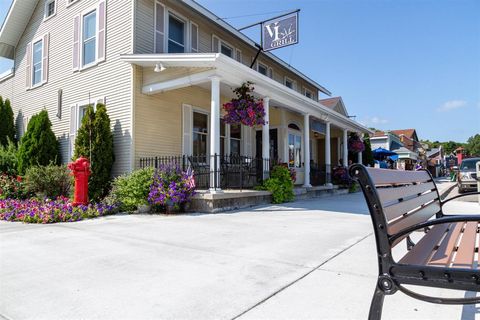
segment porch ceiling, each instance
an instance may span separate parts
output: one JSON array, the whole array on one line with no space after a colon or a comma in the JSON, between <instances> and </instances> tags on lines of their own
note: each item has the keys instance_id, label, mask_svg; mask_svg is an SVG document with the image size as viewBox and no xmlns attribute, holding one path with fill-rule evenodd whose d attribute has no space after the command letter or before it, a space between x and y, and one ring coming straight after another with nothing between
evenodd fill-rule
<instances>
[{"instance_id":1,"label":"porch ceiling","mask_svg":"<svg viewBox=\"0 0 480 320\"><path fill-rule=\"evenodd\" d=\"M323 121L328 121L339 127L358 132L367 133L374 133L366 127L326 107L319 102L306 97L298 92L289 88L278 82L220 53L190 53L186 54L143 54L121 55L121 59L129 63L153 70L156 64L160 63L166 68L209 68L197 73L183 74L173 78L169 77L162 77L162 72L158 73L157 82L144 85L142 92L149 95L190 86L197 85L209 88L210 79L215 76L221 78L221 83L234 88L247 81L254 82L255 92L262 97L269 97L272 105L289 109L304 114L308 114Z\"/></svg>"}]
</instances>

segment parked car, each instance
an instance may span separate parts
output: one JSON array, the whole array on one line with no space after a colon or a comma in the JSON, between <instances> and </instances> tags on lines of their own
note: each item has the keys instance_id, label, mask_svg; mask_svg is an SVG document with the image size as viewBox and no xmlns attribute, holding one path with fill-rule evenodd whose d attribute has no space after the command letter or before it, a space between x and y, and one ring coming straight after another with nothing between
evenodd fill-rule
<instances>
[{"instance_id":1,"label":"parked car","mask_svg":"<svg viewBox=\"0 0 480 320\"><path fill-rule=\"evenodd\" d=\"M480 158L470 158L468 159L464 159L461 164L459 170L457 174L457 183L460 194L467 190L477 190L477 183L476 162L480 162Z\"/></svg>"}]
</instances>

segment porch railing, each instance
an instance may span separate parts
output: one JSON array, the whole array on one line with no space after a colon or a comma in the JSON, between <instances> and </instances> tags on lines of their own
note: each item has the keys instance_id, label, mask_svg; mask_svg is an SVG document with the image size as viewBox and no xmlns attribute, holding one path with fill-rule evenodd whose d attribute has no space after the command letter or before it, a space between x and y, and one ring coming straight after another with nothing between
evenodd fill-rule
<instances>
[{"instance_id":1,"label":"porch railing","mask_svg":"<svg viewBox=\"0 0 480 320\"><path fill-rule=\"evenodd\" d=\"M264 159L260 158L236 155L204 155L188 156L185 155L181 156L170 156L146 157L140 158L140 168L151 167L158 169L163 165L175 165L185 171L189 168L193 169L196 185L198 189L246 189L253 188L261 184L263 180L269 177L270 167L271 164L269 159Z\"/></svg>"}]
</instances>

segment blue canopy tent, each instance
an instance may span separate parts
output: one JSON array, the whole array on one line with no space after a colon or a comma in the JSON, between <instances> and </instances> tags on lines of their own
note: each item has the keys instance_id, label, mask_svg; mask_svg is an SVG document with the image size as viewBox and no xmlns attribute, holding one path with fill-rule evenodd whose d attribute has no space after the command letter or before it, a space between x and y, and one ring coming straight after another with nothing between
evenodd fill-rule
<instances>
[{"instance_id":1,"label":"blue canopy tent","mask_svg":"<svg viewBox=\"0 0 480 320\"><path fill-rule=\"evenodd\" d=\"M394 161L398 160L398 154L392 151L382 148L377 148L377 149L372 150L374 159L379 160L383 160L387 157L391 157L389 158Z\"/></svg>"}]
</instances>

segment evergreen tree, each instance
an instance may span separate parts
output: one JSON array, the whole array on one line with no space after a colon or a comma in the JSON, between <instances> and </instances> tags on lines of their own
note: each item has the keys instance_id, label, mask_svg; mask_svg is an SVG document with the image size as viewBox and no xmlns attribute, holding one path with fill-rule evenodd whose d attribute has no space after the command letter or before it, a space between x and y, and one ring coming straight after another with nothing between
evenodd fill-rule
<instances>
[{"instance_id":1,"label":"evergreen tree","mask_svg":"<svg viewBox=\"0 0 480 320\"><path fill-rule=\"evenodd\" d=\"M45 166L51 163L60 164L59 149L59 144L51 128L51 123L46 110L42 110L39 114L34 115L29 122L26 133L21 140L18 153L18 170L20 174L24 174L29 167L37 165L41 165Z\"/></svg>"},{"instance_id":2,"label":"evergreen tree","mask_svg":"<svg viewBox=\"0 0 480 320\"><path fill-rule=\"evenodd\" d=\"M102 104L98 104L96 112L94 111L92 105L88 107L75 141L75 147L74 160L81 156L88 158L91 163L91 169L92 173L89 179L89 195L91 200L97 200L106 195L110 184L111 176L111 172L114 160L113 137L110 126L110 120L106 111L106 107Z\"/></svg>"},{"instance_id":3,"label":"evergreen tree","mask_svg":"<svg viewBox=\"0 0 480 320\"><path fill-rule=\"evenodd\" d=\"M367 165L374 166L374 163L373 152L372 152L370 140L368 135L364 135L363 141L365 146L365 149L363 153L362 154L362 160L363 164L367 166Z\"/></svg>"},{"instance_id":4,"label":"evergreen tree","mask_svg":"<svg viewBox=\"0 0 480 320\"><path fill-rule=\"evenodd\" d=\"M9 98L4 101L0 95L0 146L8 146L8 140L15 142L15 137L14 116L11 106Z\"/></svg>"},{"instance_id":5,"label":"evergreen tree","mask_svg":"<svg viewBox=\"0 0 480 320\"><path fill-rule=\"evenodd\" d=\"M475 135L470 137L467 142L466 147L467 153L472 156L480 156L480 134L475 134Z\"/></svg>"}]
</instances>

